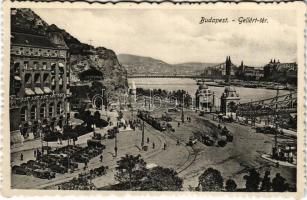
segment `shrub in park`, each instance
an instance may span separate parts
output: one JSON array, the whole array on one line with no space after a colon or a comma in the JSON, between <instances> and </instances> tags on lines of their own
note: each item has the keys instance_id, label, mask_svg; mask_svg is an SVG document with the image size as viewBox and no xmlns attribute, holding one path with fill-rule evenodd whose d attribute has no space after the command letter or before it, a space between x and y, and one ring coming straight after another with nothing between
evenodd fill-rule
<instances>
[{"instance_id":1,"label":"shrub in park","mask_svg":"<svg viewBox=\"0 0 307 200\"><path fill-rule=\"evenodd\" d=\"M219 139L218 144L220 147L225 147L227 143L225 140L220 140Z\"/></svg>"},{"instance_id":2,"label":"shrub in park","mask_svg":"<svg viewBox=\"0 0 307 200\"><path fill-rule=\"evenodd\" d=\"M208 169L204 171L204 172L199 178L199 188L203 191L221 191L223 188L223 178L220 172L220 171L217 170L212 168L208 168Z\"/></svg>"},{"instance_id":3,"label":"shrub in park","mask_svg":"<svg viewBox=\"0 0 307 200\"><path fill-rule=\"evenodd\" d=\"M273 178L272 183L272 187L274 192L284 192L288 190L289 186L286 182L285 178L280 175L280 173L277 173L275 177Z\"/></svg>"},{"instance_id":4,"label":"shrub in park","mask_svg":"<svg viewBox=\"0 0 307 200\"><path fill-rule=\"evenodd\" d=\"M147 172L146 165L145 161L141 158L141 155L133 156L135 155L126 155L119 160L117 161L117 165L116 170L115 179L121 183L119 184L129 184L129 188L133 188L131 186L138 185L140 182L145 176Z\"/></svg>"},{"instance_id":5,"label":"shrub in park","mask_svg":"<svg viewBox=\"0 0 307 200\"><path fill-rule=\"evenodd\" d=\"M267 192L271 190L271 182L270 175L270 171L266 171L263 179L262 180L260 189L261 191L265 191Z\"/></svg>"},{"instance_id":6,"label":"shrub in park","mask_svg":"<svg viewBox=\"0 0 307 200\"><path fill-rule=\"evenodd\" d=\"M254 192L258 191L260 182L261 180L260 175L256 170L256 168L255 170L254 168L249 170L249 175L245 175L244 178L246 181L246 190L249 192Z\"/></svg>"},{"instance_id":7,"label":"shrub in park","mask_svg":"<svg viewBox=\"0 0 307 200\"><path fill-rule=\"evenodd\" d=\"M183 182L182 178L178 177L178 173L172 169L170 168L156 167L154 168L149 170L144 181L141 183L140 188L142 190L149 191L147 190L158 191L181 191Z\"/></svg>"},{"instance_id":8,"label":"shrub in park","mask_svg":"<svg viewBox=\"0 0 307 200\"><path fill-rule=\"evenodd\" d=\"M226 186L225 187L226 191L231 192L237 191L236 190L237 186L236 182L232 179L228 179L226 182Z\"/></svg>"}]
</instances>

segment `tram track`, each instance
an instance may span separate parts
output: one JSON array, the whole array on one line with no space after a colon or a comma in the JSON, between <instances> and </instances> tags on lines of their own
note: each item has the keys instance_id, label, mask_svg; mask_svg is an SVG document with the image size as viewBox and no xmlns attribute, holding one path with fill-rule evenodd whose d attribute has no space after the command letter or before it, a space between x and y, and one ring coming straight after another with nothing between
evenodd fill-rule
<instances>
[{"instance_id":1,"label":"tram track","mask_svg":"<svg viewBox=\"0 0 307 200\"><path fill-rule=\"evenodd\" d=\"M197 153L197 152L193 147L189 148L183 143L180 144L185 146L182 146L187 150L188 154L188 157L184 163L180 166L175 169L177 172L179 174L183 172L187 169L196 161ZM176 142L178 138L175 136L166 133L164 134L151 127L150 124L146 123L149 126L145 126L145 127L148 131L152 131L157 133L157 135L162 136L167 146L169 146L169 142L167 141L167 137L175 142ZM150 158L162 152L162 150L155 152L151 155L146 158ZM160 137L158 137L161 143L162 145L162 141ZM176 170L181 169L178 171Z\"/></svg>"}]
</instances>

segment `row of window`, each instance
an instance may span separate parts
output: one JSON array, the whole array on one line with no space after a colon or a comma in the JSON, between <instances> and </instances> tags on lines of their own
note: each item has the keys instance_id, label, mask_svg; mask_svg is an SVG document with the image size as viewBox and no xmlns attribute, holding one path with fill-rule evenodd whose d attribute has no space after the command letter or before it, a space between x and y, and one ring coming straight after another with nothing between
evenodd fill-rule
<instances>
[{"instance_id":1,"label":"row of window","mask_svg":"<svg viewBox=\"0 0 307 200\"><path fill-rule=\"evenodd\" d=\"M21 110L21 122L24 122L30 120L37 120L39 115L40 119L51 117L54 117L55 113L55 108L56 110L56 114L59 115L64 114L63 105L60 101L55 107L54 103L50 103L48 107L48 113L47 110L47 105L45 104L43 104L40 106L39 113L37 111L37 105L32 105L31 109L30 110L30 117L28 114L29 111L27 106L22 107ZM28 118L29 116L30 118L30 119Z\"/></svg>"},{"instance_id":2,"label":"row of window","mask_svg":"<svg viewBox=\"0 0 307 200\"><path fill-rule=\"evenodd\" d=\"M21 63L19 62L14 63L13 69L16 75L20 73L21 65L22 63L23 69L28 70L51 70L51 73L55 74L56 73L57 65L56 63L41 62L37 61L25 61ZM59 63L58 71L60 74L64 74L64 65L63 63Z\"/></svg>"},{"instance_id":3,"label":"row of window","mask_svg":"<svg viewBox=\"0 0 307 200\"><path fill-rule=\"evenodd\" d=\"M11 53L17 55L34 56L52 57L58 57L65 58L66 56L66 52L64 51L49 49L32 48L20 47L19 48L15 47L13 49L12 47Z\"/></svg>"},{"instance_id":4,"label":"row of window","mask_svg":"<svg viewBox=\"0 0 307 200\"><path fill-rule=\"evenodd\" d=\"M49 77L50 77L48 73L43 74L43 80L41 80L41 74L38 73L34 74L34 78L32 81L32 74L28 73L26 73L25 76L24 80L24 84L31 84L33 80L34 83L48 83L49 81ZM61 76L58 77L58 82L60 86L63 86L63 77ZM56 84L56 80L55 76L52 76L51 81L51 85L55 85Z\"/></svg>"}]
</instances>

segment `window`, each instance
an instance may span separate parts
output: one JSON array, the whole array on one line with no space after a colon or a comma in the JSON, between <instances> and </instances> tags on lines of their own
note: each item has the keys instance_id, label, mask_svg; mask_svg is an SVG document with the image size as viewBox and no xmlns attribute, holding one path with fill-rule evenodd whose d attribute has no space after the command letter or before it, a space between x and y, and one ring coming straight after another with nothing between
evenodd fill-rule
<instances>
[{"instance_id":1,"label":"window","mask_svg":"<svg viewBox=\"0 0 307 200\"><path fill-rule=\"evenodd\" d=\"M45 70L47 69L47 62L43 62L42 66L43 65L42 67L44 71Z\"/></svg>"},{"instance_id":2,"label":"window","mask_svg":"<svg viewBox=\"0 0 307 200\"><path fill-rule=\"evenodd\" d=\"M31 120L35 120L37 117L36 109L36 105L33 105L31 108Z\"/></svg>"},{"instance_id":3,"label":"window","mask_svg":"<svg viewBox=\"0 0 307 200\"><path fill-rule=\"evenodd\" d=\"M30 84L32 80L31 79L31 75L32 74L29 73L25 74L25 84Z\"/></svg>"},{"instance_id":4,"label":"window","mask_svg":"<svg viewBox=\"0 0 307 200\"><path fill-rule=\"evenodd\" d=\"M53 115L54 105L55 104L51 103L49 105L49 117L52 117Z\"/></svg>"},{"instance_id":5,"label":"window","mask_svg":"<svg viewBox=\"0 0 307 200\"><path fill-rule=\"evenodd\" d=\"M60 75L59 80L59 85L62 86L63 86L63 79Z\"/></svg>"},{"instance_id":6,"label":"window","mask_svg":"<svg viewBox=\"0 0 307 200\"><path fill-rule=\"evenodd\" d=\"M38 62L36 61L33 62L34 69L39 69Z\"/></svg>"},{"instance_id":7,"label":"window","mask_svg":"<svg viewBox=\"0 0 307 200\"><path fill-rule=\"evenodd\" d=\"M55 63L51 63L51 73L54 74L56 73L56 64Z\"/></svg>"},{"instance_id":8,"label":"window","mask_svg":"<svg viewBox=\"0 0 307 200\"><path fill-rule=\"evenodd\" d=\"M20 73L20 63L18 62L16 63L14 63L14 71L15 75L19 75Z\"/></svg>"},{"instance_id":9,"label":"window","mask_svg":"<svg viewBox=\"0 0 307 200\"><path fill-rule=\"evenodd\" d=\"M55 78L54 75L51 79L51 89L54 90L56 89L56 85Z\"/></svg>"},{"instance_id":10,"label":"window","mask_svg":"<svg viewBox=\"0 0 307 200\"><path fill-rule=\"evenodd\" d=\"M49 75L50 74L46 73L43 75L43 81L44 83L48 83L48 79Z\"/></svg>"},{"instance_id":11,"label":"window","mask_svg":"<svg viewBox=\"0 0 307 200\"><path fill-rule=\"evenodd\" d=\"M42 119L46 117L46 104L42 104L40 108L40 119Z\"/></svg>"},{"instance_id":12,"label":"window","mask_svg":"<svg viewBox=\"0 0 307 200\"><path fill-rule=\"evenodd\" d=\"M57 113L58 115L62 114L62 105L60 101L57 105Z\"/></svg>"},{"instance_id":13,"label":"window","mask_svg":"<svg viewBox=\"0 0 307 200\"><path fill-rule=\"evenodd\" d=\"M23 107L22 107L20 112L21 114L21 122L23 122L27 121L27 107L25 106Z\"/></svg>"},{"instance_id":14,"label":"window","mask_svg":"<svg viewBox=\"0 0 307 200\"><path fill-rule=\"evenodd\" d=\"M24 69L29 69L29 62L28 61L24 61Z\"/></svg>"},{"instance_id":15,"label":"window","mask_svg":"<svg viewBox=\"0 0 307 200\"><path fill-rule=\"evenodd\" d=\"M38 73L34 75L34 82L36 83L40 83L40 73L39 75Z\"/></svg>"},{"instance_id":16,"label":"window","mask_svg":"<svg viewBox=\"0 0 307 200\"><path fill-rule=\"evenodd\" d=\"M51 81L51 85L54 86L56 85L55 81L55 77L53 76L52 75Z\"/></svg>"}]
</instances>

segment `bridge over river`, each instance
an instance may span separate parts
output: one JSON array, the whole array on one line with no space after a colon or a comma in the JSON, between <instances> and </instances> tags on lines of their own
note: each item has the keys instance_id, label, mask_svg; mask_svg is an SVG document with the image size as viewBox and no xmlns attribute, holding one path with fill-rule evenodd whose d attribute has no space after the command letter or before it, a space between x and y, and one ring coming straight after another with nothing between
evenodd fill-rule
<instances>
[{"instance_id":1,"label":"bridge over river","mask_svg":"<svg viewBox=\"0 0 307 200\"><path fill-rule=\"evenodd\" d=\"M131 78L190 78L194 79L201 78L212 78L210 77L205 77L198 75L162 75L164 74L160 75L159 74L155 75L149 75L139 74L141 75L136 74L134 75L129 75L126 77Z\"/></svg>"},{"instance_id":2,"label":"bridge over river","mask_svg":"<svg viewBox=\"0 0 307 200\"><path fill-rule=\"evenodd\" d=\"M263 116L276 115L286 114L297 113L297 94L295 93L289 93L291 94L281 95L277 95L276 97L255 101L242 104L239 104L237 110L237 115L239 116L243 116L251 118L259 116Z\"/></svg>"}]
</instances>

